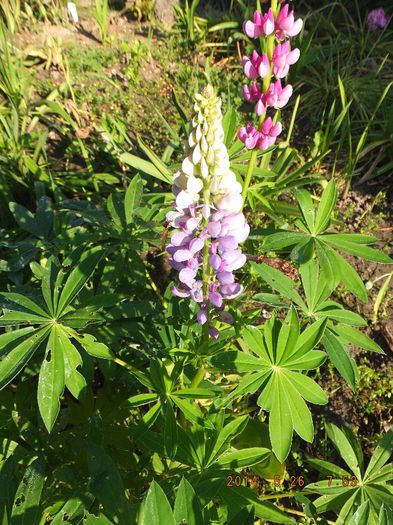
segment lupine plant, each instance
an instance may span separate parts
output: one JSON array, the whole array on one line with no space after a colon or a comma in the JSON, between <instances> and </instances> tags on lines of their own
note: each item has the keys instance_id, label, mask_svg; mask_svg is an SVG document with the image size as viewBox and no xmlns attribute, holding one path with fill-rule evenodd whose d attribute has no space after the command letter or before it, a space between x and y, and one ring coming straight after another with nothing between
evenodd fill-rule
<instances>
[{"instance_id":1,"label":"lupine plant","mask_svg":"<svg viewBox=\"0 0 393 525\"><path fill-rule=\"evenodd\" d=\"M280 114L294 91L284 80L301 53L290 40L301 33L303 25L287 5L274 0L262 12L259 7L244 25L245 38L261 47L240 61L249 83L242 88L245 101L253 103L253 121L236 131L236 115L232 107L223 116L220 96L210 84L196 95L188 122L183 122L186 138L183 156L173 171L137 136L138 146L150 160L128 151L105 130L108 149L118 150L124 173L125 191L117 189L101 200L68 198L53 184L53 203L39 184L36 188L38 204L34 212L13 201L8 204L15 228L0 238L0 325L4 330L0 337L0 524L142 525L252 525L256 523L336 523L340 525L389 525L393 509L391 453L393 430L385 430L367 463L355 433L345 424L320 426L321 408L330 400L324 379L336 369L353 392L358 387L359 373L352 347L381 354L382 348L362 330L368 324L359 314L344 306L343 297L349 292L360 301L367 302L367 288L344 254L386 264L393 262L385 252L371 247L376 237L344 232L335 209L339 193L333 175L314 189L307 164L286 175L288 158L278 152L283 131ZM314 437L327 443L329 458L312 457ZM263 196L255 184L253 206L249 208L252 177L262 178ZM280 165L284 176L270 183ZM329 449L332 441L339 455ZM300 464L305 472L293 472Z\"/></svg>"}]
</instances>

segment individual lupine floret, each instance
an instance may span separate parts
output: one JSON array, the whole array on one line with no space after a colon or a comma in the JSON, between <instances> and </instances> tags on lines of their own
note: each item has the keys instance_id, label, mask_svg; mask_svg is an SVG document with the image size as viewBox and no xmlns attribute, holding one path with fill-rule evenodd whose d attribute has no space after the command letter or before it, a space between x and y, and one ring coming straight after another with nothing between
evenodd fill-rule
<instances>
[{"instance_id":1,"label":"individual lupine floret","mask_svg":"<svg viewBox=\"0 0 393 525\"><path fill-rule=\"evenodd\" d=\"M275 24L273 12L271 8L270 8L267 13L263 14L258 11L254 11L253 21L245 21L243 25L243 29L245 34L251 38L257 38L263 36L267 36L273 33L275 28Z\"/></svg>"},{"instance_id":2,"label":"individual lupine floret","mask_svg":"<svg viewBox=\"0 0 393 525\"><path fill-rule=\"evenodd\" d=\"M245 100L248 101L257 101L263 96L263 92L255 81L250 87L247 85L243 85L243 95Z\"/></svg>"},{"instance_id":3,"label":"individual lupine floret","mask_svg":"<svg viewBox=\"0 0 393 525\"><path fill-rule=\"evenodd\" d=\"M258 141L257 146L260 150L264 150L273 145L276 141L277 137L281 134L282 130L282 126L280 122L278 122L275 125L270 117L265 120L262 126L260 134L260 137Z\"/></svg>"},{"instance_id":4,"label":"individual lupine floret","mask_svg":"<svg viewBox=\"0 0 393 525\"><path fill-rule=\"evenodd\" d=\"M283 108L288 102L293 92L292 86L288 83L283 89L282 84L279 78L275 83L271 83L264 97L264 101L265 105L279 109Z\"/></svg>"},{"instance_id":5,"label":"individual lupine floret","mask_svg":"<svg viewBox=\"0 0 393 525\"><path fill-rule=\"evenodd\" d=\"M279 13L276 20L275 31L276 37L280 40L284 40L289 37L293 37L299 34L302 28L303 24L302 18L295 21L293 11L289 12L289 5L285 4Z\"/></svg>"},{"instance_id":6,"label":"individual lupine floret","mask_svg":"<svg viewBox=\"0 0 393 525\"><path fill-rule=\"evenodd\" d=\"M273 71L275 78L280 79L286 77L288 74L290 66L294 64L299 60L300 54L300 50L297 48L291 50L289 41L287 41L282 44L277 45L274 50L272 59L273 63Z\"/></svg>"},{"instance_id":7,"label":"individual lupine floret","mask_svg":"<svg viewBox=\"0 0 393 525\"><path fill-rule=\"evenodd\" d=\"M386 14L383 8L381 7L377 8L370 11L367 18L367 23L370 29L372 30L381 29L385 28L388 24L389 23L389 19Z\"/></svg>"},{"instance_id":8,"label":"individual lupine floret","mask_svg":"<svg viewBox=\"0 0 393 525\"><path fill-rule=\"evenodd\" d=\"M267 75L270 70L270 63L268 57L266 53L260 56L255 49L252 53L251 59L244 55L242 59L242 63L243 69L245 74L248 79L253 80L259 77L263 78Z\"/></svg>"},{"instance_id":9,"label":"individual lupine floret","mask_svg":"<svg viewBox=\"0 0 393 525\"><path fill-rule=\"evenodd\" d=\"M282 130L282 126L280 122L274 124L270 116L264 122L260 131L256 130L256 128L249 124L245 127L239 129L238 137L245 145L247 149L253 149L256 147L261 150L264 150L271 146L275 143L277 136L281 134Z\"/></svg>"}]
</instances>

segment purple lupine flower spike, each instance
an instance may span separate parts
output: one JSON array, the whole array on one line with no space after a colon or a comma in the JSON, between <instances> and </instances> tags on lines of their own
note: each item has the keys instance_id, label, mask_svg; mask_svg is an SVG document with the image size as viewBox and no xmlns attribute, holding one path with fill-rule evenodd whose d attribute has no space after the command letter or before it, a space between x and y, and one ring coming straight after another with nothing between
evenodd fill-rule
<instances>
[{"instance_id":1,"label":"purple lupine flower spike","mask_svg":"<svg viewBox=\"0 0 393 525\"><path fill-rule=\"evenodd\" d=\"M201 325L207 325L211 337L218 338L220 332L212 325L215 319L227 323L233 323L233 318L225 309L226 302L238 296L244 288L236 282L233 272L245 264L246 258L239 248L239 244L245 241L249 232L249 227L241 210L243 203L241 193L242 187L230 169L228 153L225 146L220 106L221 102L209 88L196 98L193 128L188 141L189 151L180 171L174 175L175 209L167 214L168 223L176 230L172 235L166 250L169 256L169 261L173 269L178 272L178 284L171 289L175 296L183 298L188 297L201 305L197 315L197 322ZM253 59L258 69L263 59L254 54ZM253 64L246 66L252 71ZM259 140L259 133L253 140Z\"/></svg>"}]
</instances>

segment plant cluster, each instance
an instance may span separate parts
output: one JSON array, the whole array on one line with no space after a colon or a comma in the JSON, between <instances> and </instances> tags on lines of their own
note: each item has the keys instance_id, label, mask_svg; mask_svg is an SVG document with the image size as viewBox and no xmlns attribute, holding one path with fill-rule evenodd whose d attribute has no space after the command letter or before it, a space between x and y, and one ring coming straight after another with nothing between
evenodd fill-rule
<instances>
[{"instance_id":1,"label":"plant cluster","mask_svg":"<svg viewBox=\"0 0 393 525\"><path fill-rule=\"evenodd\" d=\"M155 113L171 138L160 157L139 133L130 133L122 120L106 113L95 127L86 124L64 64L65 83L39 99L33 99L34 85L23 55L11 42L17 31L9 16L0 21L0 173L2 208L0 243L0 524L9 525L70 522L74 525L251 525L257 523L336 523L340 525L390 525L393 512L392 428L376 438L371 455L363 453L361 438L346 424L335 425L327 413L323 429L314 425L316 412L330 401L323 379L333 368L353 392L367 383L352 347L383 356L383 350L365 331L368 322L339 299L349 292L360 302L368 302L368 289L347 255L381 264L392 264L386 249L375 249L376 237L344 230L337 212L338 180L333 173L323 178L316 170L327 151L320 151L306 160L292 144L299 101L289 110L295 83L283 85L284 79L308 53L290 45L289 37L304 42L303 25L287 4L274 1L246 16L241 41L251 52L239 64L252 84L241 89L245 100L255 102L254 123L239 128L238 110L209 83L185 106L174 91L171 100L178 113L179 128L172 128L157 107ZM199 48L208 33L228 29L232 26L198 25L196 1L179 10L178 29L192 50ZM97 0L95 14L104 46L112 45L107 33L108 2ZM56 169L49 159L49 150L66 142L65 169ZM326 458L317 445L326 438ZM136 47L135 69L142 67ZM280 120L283 106L290 118ZM377 311L386 293L383 285ZM260 51L250 48L257 38ZM383 20L375 13L370 23ZM346 115L334 124L339 129ZM74 166L83 159L83 170Z\"/></svg>"}]
</instances>

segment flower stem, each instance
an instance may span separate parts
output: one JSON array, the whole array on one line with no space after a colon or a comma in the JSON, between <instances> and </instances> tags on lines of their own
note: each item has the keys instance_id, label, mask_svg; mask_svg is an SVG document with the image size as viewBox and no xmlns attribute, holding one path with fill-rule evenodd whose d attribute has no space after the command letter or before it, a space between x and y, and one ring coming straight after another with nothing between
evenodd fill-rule
<instances>
[{"instance_id":1,"label":"flower stem","mask_svg":"<svg viewBox=\"0 0 393 525\"><path fill-rule=\"evenodd\" d=\"M201 347L206 351L208 350L209 342L209 327L210 317L208 297L209 280L210 276L209 257L209 241L210 240L206 239L204 244L203 261L202 272L203 270L203 299L206 305L206 315L207 319L202 328L202 342ZM209 206L210 196L210 190L209 183L205 181L204 189L203 194L203 203L204 207ZM205 223L209 222L205 217Z\"/></svg>"},{"instance_id":2,"label":"flower stem","mask_svg":"<svg viewBox=\"0 0 393 525\"><path fill-rule=\"evenodd\" d=\"M254 168L256 163L258 151L257 149L254 149L251 154L246 174L243 185L242 193L243 201L243 208L246 203L247 199L247 194L248 190L251 180Z\"/></svg>"}]
</instances>

